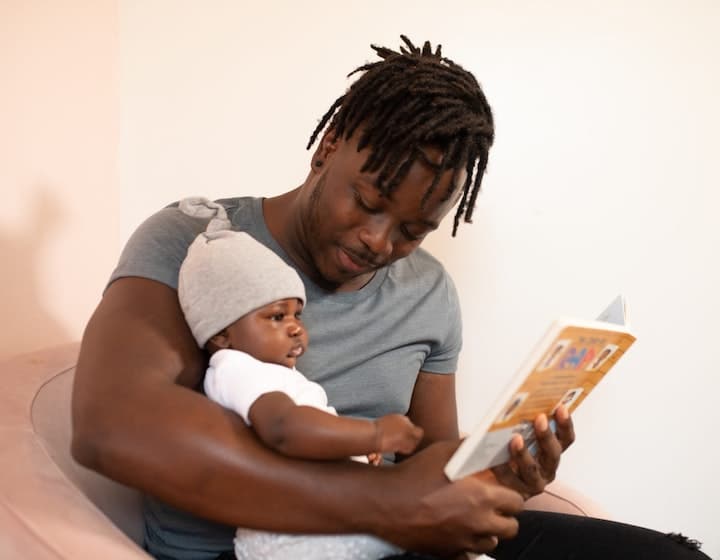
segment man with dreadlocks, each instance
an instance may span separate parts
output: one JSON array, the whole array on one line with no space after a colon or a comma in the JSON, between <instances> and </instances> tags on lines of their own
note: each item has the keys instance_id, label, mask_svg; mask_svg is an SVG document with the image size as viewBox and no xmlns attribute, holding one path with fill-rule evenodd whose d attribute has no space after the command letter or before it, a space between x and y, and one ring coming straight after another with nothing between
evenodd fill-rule
<instances>
[{"instance_id":1,"label":"man with dreadlocks","mask_svg":"<svg viewBox=\"0 0 720 560\"><path fill-rule=\"evenodd\" d=\"M396 465L376 468L350 461L308 461L288 459L263 446L238 416L212 403L198 391L208 358L199 350L182 315L177 296L178 270L192 240L207 227L207 220L189 217L172 204L151 217L132 235L84 336L76 372L73 403L73 453L78 462L146 492L146 547L156 558L212 560L231 552L234 527L289 533L371 534L409 550L446 557L465 551L491 552L496 558L700 558L704 555L651 531L602 521L536 512L522 512L523 498L538 493L554 478L562 450L574 441L572 422L564 408L556 412L557 434L548 429L547 417L535 422L539 445L537 457L530 456L521 439L511 443L512 465L494 470L495 479L470 477L450 484L441 473L458 440L454 374L461 344L460 308L453 283L439 262L418 247L456 204L454 235L461 220L470 221L494 135L492 112L474 76L426 44L418 49L405 37L400 51L374 47L381 60L357 68L360 76L327 112L311 136L309 148L316 143L307 177L300 186L275 198L235 198L221 201L234 230L247 232L297 270L304 283L307 300L303 317L314 342L297 366L326 390L331 405L341 414L369 418L400 412L425 431L417 452Z\"/></svg>"}]
</instances>

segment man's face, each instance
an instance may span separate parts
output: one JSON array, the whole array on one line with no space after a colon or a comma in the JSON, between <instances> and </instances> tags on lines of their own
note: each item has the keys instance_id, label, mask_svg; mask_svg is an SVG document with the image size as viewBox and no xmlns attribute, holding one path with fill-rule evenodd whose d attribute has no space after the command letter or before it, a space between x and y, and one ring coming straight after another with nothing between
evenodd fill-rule
<instances>
[{"instance_id":1,"label":"man's face","mask_svg":"<svg viewBox=\"0 0 720 560\"><path fill-rule=\"evenodd\" d=\"M435 178L435 171L420 159L416 160L397 187L388 197L384 197L376 187L377 173L360 172L371 150L357 151L356 133L350 140L334 140L325 137L316 155L323 164L313 170L306 195L305 239L315 267L324 280L342 289L357 289L369 281L375 271L407 255L420 245L425 236L436 228L456 202L460 189L451 198L446 199L452 176L452 170L444 173L431 197L422 206L422 199ZM424 154L432 161L438 163L441 155L437 150L427 149ZM464 181L466 174L460 173L457 181Z\"/></svg>"},{"instance_id":2,"label":"man's face","mask_svg":"<svg viewBox=\"0 0 720 560\"><path fill-rule=\"evenodd\" d=\"M219 346L243 351L262 361L282 365L290 368L294 367L298 357L304 353L308 344L308 336L305 328L300 318L303 306L301 301L294 298L277 301L257 309L247 314L226 328L219 336L225 336L227 343Z\"/></svg>"}]
</instances>

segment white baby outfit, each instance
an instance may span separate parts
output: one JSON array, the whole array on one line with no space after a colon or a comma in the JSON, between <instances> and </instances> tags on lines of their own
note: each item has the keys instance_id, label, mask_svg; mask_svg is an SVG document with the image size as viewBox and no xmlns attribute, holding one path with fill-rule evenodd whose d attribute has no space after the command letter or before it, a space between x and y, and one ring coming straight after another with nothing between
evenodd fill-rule
<instances>
[{"instance_id":1,"label":"white baby outfit","mask_svg":"<svg viewBox=\"0 0 720 560\"><path fill-rule=\"evenodd\" d=\"M213 354L204 381L205 393L211 400L237 412L249 426L249 410L256 399L268 392L280 391L288 395L296 404L314 407L336 415L335 409L327 404L327 394L320 385L309 380L296 370L279 365L263 362L241 351L224 349ZM370 535L297 535L282 534L238 528L234 542L235 553L238 560L281 560L297 558L307 560L376 560L402 551L393 545ZM356 459L368 461L365 457Z\"/></svg>"}]
</instances>

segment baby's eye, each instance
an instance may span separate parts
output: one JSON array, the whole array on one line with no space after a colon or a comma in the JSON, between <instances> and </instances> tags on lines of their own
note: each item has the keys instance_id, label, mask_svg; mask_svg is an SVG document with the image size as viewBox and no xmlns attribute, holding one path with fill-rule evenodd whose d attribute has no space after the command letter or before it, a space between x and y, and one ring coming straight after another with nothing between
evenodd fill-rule
<instances>
[{"instance_id":1,"label":"baby's eye","mask_svg":"<svg viewBox=\"0 0 720 560\"><path fill-rule=\"evenodd\" d=\"M282 313L276 313L271 316L271 320L274 321L282 321L284 318L284 314Z\"/></svg>"}]
</instances>

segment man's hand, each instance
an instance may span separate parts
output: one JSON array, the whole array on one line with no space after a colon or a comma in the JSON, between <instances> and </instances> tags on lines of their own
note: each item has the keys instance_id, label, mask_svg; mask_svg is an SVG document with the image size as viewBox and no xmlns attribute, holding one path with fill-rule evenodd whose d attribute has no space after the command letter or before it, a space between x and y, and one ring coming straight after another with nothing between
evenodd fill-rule
<instances>
[{"instance_id":1,"label":"man's hand","mask_svg":"<svg viewBox=\"0 0 720 560\"><path fill-rule=\"evenodd\" d=\"M524 505L522 497L516 492L494 482L490 478L471 476L449 483L442 472L443 467L457 446L457 442L442 442L431 445L395 467L383 469L396 479L396 489L388 498L386 506L393 509L386 511L389 521L374 533L409 550L428 553L444 557L452 557L463 552L485 553L494 549L500 539L511 538L517 533L518 523L514 516L522 510ZM415 500L408 500L408 496L417 496ZM399 504L394 498L400 498Z\"/></svg>"},{"instance_id":2,"label":"man's hand","mask_svg":"<svg viewBox=\"0 0 720 560\"><path fill-rule=\"evenodd\" d=\"M549 427L547 417L543 414L538 416L534 423L535 433L537 441L537 452L535 456L531 454L521 436L517 434L510 443L511 458L509 463L494 468L493 472L500 483L521 493L525 499L541 493L547 484L554 480L562 452L572 444L575 438L573 424L566 407L562 406L556 410L554 416L557 426L556 435Z\"/></svg>"},{"instance_id":3,"label":"man's hand","mask_svg":"<svg viewBox=\"0 0 720 560\"><path fill-rule=\"evenodd\" d=\"M375 421L376 431L376 448L380 453L385 452L398 452L404 454L409 454L413 452L423 437L423 429L413 424L408 417L400 414L390 414L381 417Z\"/></svg>"}]
</instances>

